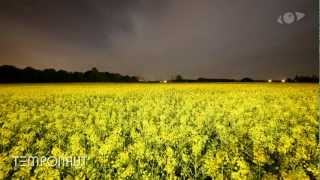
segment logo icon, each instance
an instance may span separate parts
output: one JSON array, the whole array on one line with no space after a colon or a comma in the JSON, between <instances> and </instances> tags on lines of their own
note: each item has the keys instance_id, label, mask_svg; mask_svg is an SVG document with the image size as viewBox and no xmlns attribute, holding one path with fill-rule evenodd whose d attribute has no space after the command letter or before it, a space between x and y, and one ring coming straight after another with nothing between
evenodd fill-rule
<instances>
[{"instance_id":1,"label":"logo icon","mask_svg":"<svg viewBox=\"0 0 320 180\"><path fill-rule=\"evenodd\" d=\"M299 21L305 17L306 16L305 13L299 12L287 12L279 16L277 22L281 24L291 24Z\"/></svg>"}]
</instances>

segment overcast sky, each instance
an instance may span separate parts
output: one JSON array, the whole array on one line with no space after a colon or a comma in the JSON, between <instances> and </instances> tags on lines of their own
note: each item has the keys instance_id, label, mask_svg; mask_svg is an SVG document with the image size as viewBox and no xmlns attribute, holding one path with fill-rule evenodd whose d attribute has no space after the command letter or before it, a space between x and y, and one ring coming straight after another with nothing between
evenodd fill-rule
<instances>
[{"instance_id":1,"label":"overcast sky","mask_svg":"<svg viewBox=\"0 0 320 180\"><path fill-rule=\"evenodd\" d=\"M239 78L247 76L259 79L292 77L296 74L312 75L318 73L319 64L315 58L317 50L314 45L315 12L312 0L250 0L240 1L212 0L89 0L57 0L53 1L35 0L1 0L0 5L0 64L9 64L21 67L30 66L43 69L48 68L63 69L71 71L83 71L96 67L101 71L106 71L139 76L149 79L166 79L181 73L182 77L194 78L198 77L219 78ZM278 17L287 12L301 12L306 14L305 18L291 24L281 24L277 22Z\"/></svg>"}]
</instances>

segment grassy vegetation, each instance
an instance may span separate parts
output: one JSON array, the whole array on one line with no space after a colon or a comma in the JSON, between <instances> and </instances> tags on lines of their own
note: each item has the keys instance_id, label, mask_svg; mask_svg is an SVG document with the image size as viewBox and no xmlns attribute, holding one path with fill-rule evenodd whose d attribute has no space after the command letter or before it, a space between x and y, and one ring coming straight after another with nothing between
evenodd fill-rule
<instances>
[{"instance_id":1,"label":"grassy vegetation","mask_svg":"<svg viewBox=\"0 0 320 180\"><path fill-rule=\"evenodd\" d=\"M256 179L260 178L271 179L299 179L320 178L320 172L318 168L320 152L318 141L318 86L311 84L237 84L34 84L0 85L0 179L7 177L44 178L70 178L74 177L94 179L98 178L115 179L132 178L136 179L189 178L199 179L209 177L216 179ZM13 156L44 156L65 157L87 155L86 166L76 167L52 167L48 165L15 167Z\"/></svg>"}]
</instances>

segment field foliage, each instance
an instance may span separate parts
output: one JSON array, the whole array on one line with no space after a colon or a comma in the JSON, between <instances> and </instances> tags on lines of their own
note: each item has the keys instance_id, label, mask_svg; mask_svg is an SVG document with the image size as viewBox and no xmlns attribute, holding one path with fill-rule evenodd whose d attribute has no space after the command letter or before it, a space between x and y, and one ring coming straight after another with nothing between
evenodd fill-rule
<instances>
[{"instance_id":1,"label":"field foliage","mask_svg":"<svg viewBox=\"0 0 320 180\"><path fill-rule=\"evenodd\" d=\"M320 150L318 142L319 135L318 86L310 84L81 84L40 84L0 85L0 178L11 177L40 178L69 178L73 177L95 179L161 179L165 178L200 179L208 178L219 179L316 179L320 177L319 164ZM12 157L23 156L48 156L63 157L87 155L86 166L77 167L25 166L15 168Z\"/></svg>"}]
</instances>

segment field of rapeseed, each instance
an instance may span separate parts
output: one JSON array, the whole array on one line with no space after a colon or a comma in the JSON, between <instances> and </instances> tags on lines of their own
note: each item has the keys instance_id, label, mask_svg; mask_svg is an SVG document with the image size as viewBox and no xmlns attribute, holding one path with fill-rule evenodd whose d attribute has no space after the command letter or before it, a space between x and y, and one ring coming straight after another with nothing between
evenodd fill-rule
<instances>
[{"instance_id":1,"label":"field of rapeseed","mask_svg":"<svg viewBox=\"0 0 320 180\"><path fill-rule=\"evenodd\" d=\"M223 179L320 179L319 161L320 153L318 125L318 86L310 84L37 84L29 85L25 84L13 85L0 85L0 179L8 177L71 179L75 177L82 179L161 179L165 178L172 179L202 179L206 178ZM53 166L55 159L31 166L24 161L17 163L15 158L20 156L29 157L55 157L64 158L80 156L86 156L85 164L81 166Z\"/></svg>"}]
</instances>

